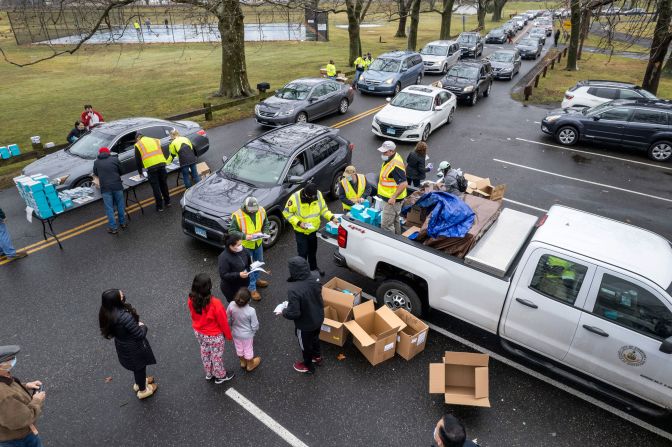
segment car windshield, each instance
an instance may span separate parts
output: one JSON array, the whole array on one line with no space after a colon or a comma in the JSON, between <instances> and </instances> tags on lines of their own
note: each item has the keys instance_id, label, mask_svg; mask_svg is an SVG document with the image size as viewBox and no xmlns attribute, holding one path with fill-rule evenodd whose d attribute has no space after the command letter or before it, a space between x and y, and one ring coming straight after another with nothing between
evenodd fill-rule
<instances>
[{"instance_id":1,"label":"car windshield","mask_svg":"<svg viewBox=\"0 0 672 447\"><path fill-rule=\"evenodd\" d=\"M424 95L419 95L406 92L402 92L397 94L391 102L392 106L410 109L420 111L427 111L431 110L432 102L432 97Z\"/></svg>"},{"instance_id":2,"label":"car windshield","mask_svg":"<svg viewBox=\"0 0 672 447\"><path fill-rule=\"evenodd\" d=\"M383 59L379 58L375 59L369 68L369 70L387 72L396 72L399 70L400 64L399 60L387 59Z\"/></svg>"},{"instance_id":3,"label":"car windshield","mask_svg":"<svg viewBox=\"0 0 672 447\"><path fill-rule=\"evenodd\" d=\"M604 103L594 107L584 109L582 112L585 115L590 116L601 113L602 112L611 107L612 107L611 101Z\"/></svg>"},{"instance_id":4,"label":"car windshield","mask_svg":"<svg viewBox=\"0 0 672 447\"><path fill-rule=\"evenodd\" d=\"M309 94L311 89L311 85L304 84L300 83L290 83L285 86L281 89L276 92L275 96L279 98L293 100L303 100L307 98Z\"/></svg>"},{"instance_id":5,"label":"car windshield","mask_svg":"<svg viewBox=\"0 0 672 447\"><path fill-rule=\"evenodd\" d=\"M490 30L490 35L494 36L501 35L502 35L504 31L501 29L495 29L491 31Z\"/></svg>"},{"instance_id":6,"label":"car windshield","mask_svg":"<svg viewBox=\"0 0 672 447\"><path fill-rule=\"evenodd\" d=\"M643 96L648 99L657 99L657 97L651 93L646 90L642 89L638 89L637 91Z\"/></svg>"},{"instance_id":7,"label":"car windshield","mask_svg":"<svg viewBox=\"0 0 672 447\"><path fill-rule=\"evenodd\" d=\"M68 152L79 157L90 159L95 159L97 156L101 147L111 147L111 143L114 137L110 135L100 132L96 132L95 130L83 136L68 148Z\"/></svg>"},{"instance_id":8,"label":"car windshield","mask_svg":"<svg viewBox=\"0 0 672 447\"><path fill-rule=\"evenodd\" d=\"M432 45L428 45L422 49L421 54L425 55L442 56L447 56L449 47L445 46Z\"/></svg>"},{"instance_id":9,"label":"car windshield","mask_svg":"<svg viewBox=\"0 0 672 447\"><path fill-rule=\"evenodd\" d=\"M472 43L476 43L477 39L476 35L470 34L464 35L466 34L463 34L459 36L458 40L460 43L464 43L468 44Z\"/></svg>"},{"instance_id":10,"label":"car windshield","mask_svg":"<svg viewBox=\"0 0 672 447\"><path fill-rule=\"evenodd\" d=\"M454 66L448 71L447 77L452 77L466 79L473 79L477 77L479 72L479 69L475 67L465 66Z\"/></svg>"},{"instance_id":11,"label":"car windshield","mask_svg":"<svg viewBox=\"0 0 672 447\"><path fill-rule=\"evenodd\" d=\"M519 44L519 45L524 46L536 46L538 45L536 40L532 39L522 39Z\"/></svg>"},{"instance_id":12,"label":"car windshield","mask_svg":"<svg viewBox=\"0 0 672 447\"><path fill-rule=\"evenodd\" d=\"M220 175L255 185L258 184L277 184L289 157L288 156L253 147L247 146L243 147L232 156L219 171Z\"/></svg>"},{"instance_id":13,"label":"car windshield","mask_svg":"<svg viewBox=\"0 0 672 447\"><path fill-rule=\"evenodd\" d=\"M490 56L490 60L494 62L512 62L513 60L513 54L509 53L505 53L495 52Z\"/></svg>"}]
</instances>

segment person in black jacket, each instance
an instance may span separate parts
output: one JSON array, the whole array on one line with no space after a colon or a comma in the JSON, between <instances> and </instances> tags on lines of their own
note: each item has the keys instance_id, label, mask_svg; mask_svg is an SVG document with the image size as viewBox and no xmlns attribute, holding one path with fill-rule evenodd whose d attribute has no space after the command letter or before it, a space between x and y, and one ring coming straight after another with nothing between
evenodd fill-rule
<instances>
[{"instance_id":1,"label":"person in black jacket","mask_svg":"<svg viewBox=\"0 0 672 447\"><path fill-rule=\"evenodd\" d=\"M241 288L248 288L249 284L249 270L251 262L250 256L247 250L242 246L240 233L233 233L228 235L226 242L226 247L218 257L218 264L220 277L221 281L220 286L222 293L228 302L233 301L237 292Z\"/></svg>"},{"instance_id":2,"label":"person in black jacket","mask_svg":"<svg viewBox=\"0 0 672 447\"><path fill-rule=\"evenodd\" d=\"M433 436L434 440L433 446L440 447L478 447L477 444L466 438L466 431L462 422L457 418L451 414L446 414L438 421L435 427Z\"/></svg>"},{"instance_id":3,"label":"person in black jacket","mask_svg":"<svg viewBox=\"0 0 672 447\"><path fill-rule=\"evenodd\" d=\"M123 230L127 227L123 189L123 184L121 179L122 171L121 165L117 156L111 156L109 148L103 147L99 149L99 154L93 165L93 173L98 179L105 210L108 218L108 225L107 232L111 234L118 234L118 228L114 213L116 207L118 215L119 225Z\"/></svg>"},{"instance_id":4,"label":"person in black jacket","mask_svg":"<svg viewBox=\"0 0 672 447\"><path fill-rule=\"evenodd\" d=\"M133 371L135 380L134 390L139 399L144 399L154 394L157 388L153 377L146 375L146 366L156 364L155 358L146 336L148 329L140 320L136 311L126 300L123 292L118 289L110 289L102 292L102 302L99 314L99 323L102 336L107 339L114 338L116 350L120 364L127 370Z\"/></svg>"},{"instance_id":5,"label":"person in black jacket","mask_svg":"<svg viewBox=\"0 0 672 447\"><path fill-rule=\"evenodd\" d=\"M68 143L74 143L82 137L87 131L86 127L81 121L77 120L74 124L74 128L71 130L66 139Z\"/></svg>"},{"instance_id":6,"label":"person in black jacket","mask_svg":"<svg viewBox=\"0 0 672 447\"><path fill-rule=\"evenodd\" d=\"M416 144L415 150L409 153L406 161L407 165L406 170L406 176L409 184L415 187L419 187L421 183L426 177L426 173L431 170L431 163L428 167L426 164L427 146L425 142L421 141Z\"/></svg>"},{"instance_id":7,"label":"person in black jacket","mask_svg":"<svg viewBox=\"0 0 672 447\"><path fill-rule=\"evenodd\" d=\"M324 309L322 295L322 287L317 276L310 271L308 260L297 256L289 259L288 264L290 274L288 290L288 305L282 312L283 317L294 321L296 334L303 356L303 361L294 362L294 369L299 372L313 374L315 370L315 365L321 365L322 360L319 335L324 319Z\"/></svg>"}]
</instances>

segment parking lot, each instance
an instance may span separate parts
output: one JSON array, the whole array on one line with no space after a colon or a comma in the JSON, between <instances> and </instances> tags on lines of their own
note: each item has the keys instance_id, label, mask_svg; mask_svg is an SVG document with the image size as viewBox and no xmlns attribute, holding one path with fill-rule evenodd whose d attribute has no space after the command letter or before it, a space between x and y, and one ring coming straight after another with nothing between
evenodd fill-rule
<instances>
[{"instance_id":1,"label":"parking lot","mask_svg":"<svg viewBox=\"0 0 672 447\"><path fill-rule=\"evenodd\" d=\"M433 326L425 352L408 362L396 357L373 368L350 342L343 349L323 344L325 363L313 377L294 372L292 362L300 357L291 322L273 316L273 308L286 298L287 257L295 253L294 237L287 231L266 255L272 283L255 306L262 326L254 345L263 362L258 370L243 374L231 346L227 347L226 362L237 374L231 382L217 386L204 380L197 345L192 332L186 300L194 273L207 272L217 280L217 250L182 235L178 202L161 215L146 207L144 215L133 211L129 229L114 237L105 232L102 205L95 204L57 219L54 226L62 235L64 250L42 239L40 223L27 224L23 203L14 189L0 191L0 198L16 247L30 247L31 256L19 262L0 261L3 310L0 322L2 343L16 343L24 347L14 374L24 380L42 379L47 393L45 411L38 424L46 446L234 445L407 446L430 445L435 421L448 409L464 420L470 437L484 446L668 445L672 439L672 423L630 414L546 374L503 358L494 338L435 312L428 319ZM453 123L437 130L430 136L428 153L435 166L443 159L469 173L490 178L493 184L506 183L505 206L540 215L552 205L559 203L641 226L672 240L672 165L652 162L645 155L597 146L561 147L540 132L539 123L546 110L525 106L510 99L511 82L496 81L491 95L472 107L460 104ZM132 375L119 366L112 342L100 338L97 317L101 291L114 286L123 289L147 326L158 364L148 370L159 382L158 395L140 403L131 391ZM428 395L428 363L439 361L444 351L476 349L495 353L490 364L490 409L445 406L442 395ZM347 115L328 118L319 123L340 128L340 134L356 145L352 159L360 172L378 171L380 140L371 133L371 118L386 99L358 94ZM221 167L221 158L264 131L250 118L208 131L211 148L204 158L213 169ZM369 295L375 292L376 284L332 264L332 246L320 244L318 259L328 278L337 276L360 285ZM142 199L152 197L149 188L139 190ZM524 60L521 76L535 64ZM404 158L412 146L405 143L400 150ZM181 196L183 187L171 190L176 198ZM486 55L498 46L486 45ZM439 79L426 75L425 83Z\"/></svg>"}]
</instances>

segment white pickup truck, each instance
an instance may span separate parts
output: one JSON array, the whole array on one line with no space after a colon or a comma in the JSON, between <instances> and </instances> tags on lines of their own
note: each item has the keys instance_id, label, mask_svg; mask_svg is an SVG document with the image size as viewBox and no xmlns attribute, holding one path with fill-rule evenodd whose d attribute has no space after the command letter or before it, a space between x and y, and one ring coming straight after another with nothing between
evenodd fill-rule
<instances>
[{"instance_id":1,"label":"white pickup truck","mask_svg":"<svg viewBox=\"0 0 672 447\"><path fill-rule=\"evenodd\" d=\"M479 242L461 259L344 216L337 238L339 249L334 255L338 264L380 282L376 295L379 302L394 307L403 307L417 315L436 309L499 336L503 346L510 352L527 358L648 414L668 414L672 407L672 244L664 238L644 229L556 204L541 218L506 208Z\"/></svg>"}]
</instances>

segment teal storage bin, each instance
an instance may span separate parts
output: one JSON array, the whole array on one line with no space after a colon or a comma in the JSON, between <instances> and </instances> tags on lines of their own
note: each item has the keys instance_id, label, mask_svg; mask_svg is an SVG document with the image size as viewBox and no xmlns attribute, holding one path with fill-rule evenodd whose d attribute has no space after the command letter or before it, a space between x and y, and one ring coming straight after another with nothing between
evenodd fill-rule
<instances>
[{"instance_id":1,"label":"teal storage bin","mask_svg":"<svg viewBox=\"0 0 672 447\"><path fill-rule=\"evenodd\" d=\"M16 144L12 144L8 146L11 156L16 156L20 155L20 150L18 145Z\"/></svg>"},{"instance_id":2,"label":"teal storage bin","mask_svg":"<svg viewBox=\"0 0 672 447\"><path fill-rule=\"evenodd\" d=\"M10 157L10 152L6 146L0 146L0 158L3 159L9 159Z\"/></svg>"}]
</instances>

